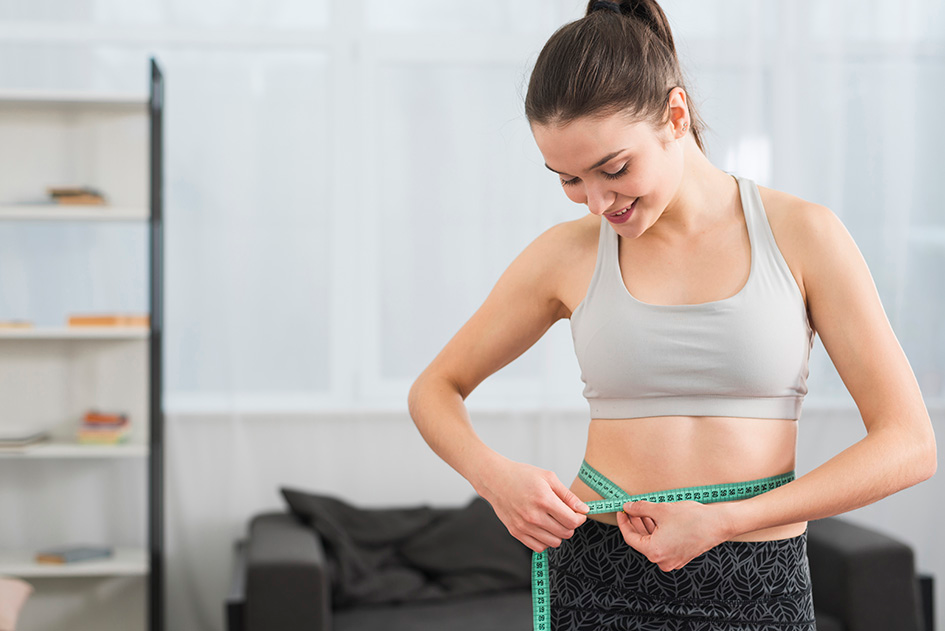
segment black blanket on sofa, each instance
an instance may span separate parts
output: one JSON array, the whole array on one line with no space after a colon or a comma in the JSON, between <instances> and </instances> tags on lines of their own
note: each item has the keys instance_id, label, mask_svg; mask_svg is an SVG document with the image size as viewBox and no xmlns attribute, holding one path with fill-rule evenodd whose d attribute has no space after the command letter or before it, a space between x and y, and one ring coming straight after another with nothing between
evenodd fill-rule
<instances>
[{"instance_id":1,"label":"black blanket on sofa","mask_svg":"<svg viewBox=\"0 0 945 631\"><path fill-rule=\"evenodd\" d=\"M449 509L427 507L366 509L355 507L336 498L282 487L281 491L292 513L314 529L323 541L332 577L332 605L337 608L361 604L391 603L465 596L492 591L527 587L530 582L530 550L511 536L486 501L477 497L463 508Z\"/></svg>"}]
</instances>

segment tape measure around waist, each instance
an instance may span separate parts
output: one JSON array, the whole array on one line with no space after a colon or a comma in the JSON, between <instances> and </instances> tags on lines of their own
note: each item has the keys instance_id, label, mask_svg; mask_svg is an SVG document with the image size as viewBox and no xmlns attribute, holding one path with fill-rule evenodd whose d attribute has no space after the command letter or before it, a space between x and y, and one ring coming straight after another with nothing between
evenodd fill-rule
<instances>
[{"instance_id":1,"label":"tape measure around waist","mask_svg":"<svg viewBox=\"0 0 945 631\"><path fill-rule=\"evenodd\" d=\"M585 461L581 465L578 478L605 499L587 502L589 509L588 514L599 514L623 511L623 505L628 502L642 500L656 503L686 501L696 501L704 504L745 499L758 495L793 481L795 477L794 471L775 476L745 482L681 488L631 496ZM534 631L551 631L550 612L550 587L547 550L540 553L533 553L532 570L532 586Z\"/></svg>"}]
</instances>

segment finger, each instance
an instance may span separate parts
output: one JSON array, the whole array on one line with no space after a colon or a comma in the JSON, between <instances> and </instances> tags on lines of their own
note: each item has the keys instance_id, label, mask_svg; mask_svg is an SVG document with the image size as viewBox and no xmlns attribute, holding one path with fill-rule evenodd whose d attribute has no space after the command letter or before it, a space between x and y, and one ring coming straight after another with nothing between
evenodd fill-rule
<instances>
[{"instance_id":1,"label":"finger","mask_svg":"<svg viewBox=\"0 0 945 631\"><path fill-rule=\"evenodd\" d=\"M629 521L635 532L639 534L650 534L642 518L638 517L631 517Z\"/></svg>"},{"instance_id":2,"label":"finger","mask_svg":"<svg viewBox=\"0 0 945 631\"><path fill-rule=\"evenodd\" d=\"M533 533L532 537L540 543L546 548L550 547L555 548L559 547L562 543L562 539L547 532L541 532L539 533Z\"/></svg>"},{"instance_id":3,"label":"finger","mask_svg":"<svg viewBox=\"0 0 945 631\"><path fill-rule=\"evenodd\" d=\"M563 539L572 537L575 530L564 527L549 515L537 509L529 515L523 515L517 526L516 533L529 536L537 541L544 547L558 547Z\"/></svg>"},{"instance_id":4,"label":"finger","mask_svg":"<svg viewBox=\"0 0 945 631\"><path fill-rule=\"evenodd\" d=\"M670 563L668 562L664 564L659 568L665 572L675 571L681 569L687 565L688 561L686 562L678 563Z\"/></svg>"},{"instance_id":5,"label":"finger","mask_svg":"<svg viewBox=\"0 0 945 631\"><path fill-rule=\"evenodd\" d=\"M617 524L623 536L626 543L643 554L648 542L648 535L643 535L634 531L630 522L630 518L622 512L617 512Z\"/></svg>"},{"instance_id":6,"label":"finger","mask_svg":"<svg viewBox=\"0 0 945 631\"><path fill-rule=\"evenodd\" d=\"M642 519L646 529L647 534L651 534L655 531L657 526L655 522L652 518L648 517L641 518Z\"/></svg>"},{"instance_id":7,"label":"finger","mask_svg":"<svg viewBox=\"0 0 945 631\"><path fill-rule=\"evenodd\" d=\"M534 552L541 552L548 547L537 540L530 536L526 535L523 535L518 538L523 544Z\"/></svg>"},{"instance_id":8,"label":"finger","mask_svg":"<svg viewBox=\"0 0 945 631\"><path fill-rule=\"evenodd\" d=\"M536 531L529 534L523 534L517 538L528 547L535 552L540 552L550 547L555 549L561 545L562 540L546 532L540 531Z\"/></svg>"},{"instance_id":9,"label":"finger","mask_svg":"<svg viewBox=\"0 0 945 631\"><path fill-rule=\"evenodd\" d=\"M649 517L655 520L659 513L663 508L659 503L653 503L643 500L636 501L625 503L623 507L626 514L631 517Z\"/></svg>"},{"instance_id":10,"label":"finger","mask_svg":"<svg viewBox=\"0 0 945 631\"><path fill-rule=\"evenodd\" d=\"M570 508L575 512L586 514L589 510L589 507L569 489L563 485L556 475L551 481L551 486L556 495Z\"/></svg>"},{"instance_id":11,"label":"finger","mask_svg":"<svg viewBox=\"0 0 945 631\"><path fill-rule=\"evenodd\" d=\"M586 513L590 508L555 478L551 482L551 487L556 496L555 501L544 506L548 514L562 526L567 529L573 529L583 524L586 519Z\"/></svg>"},{"instance_id":12,"label":"finger","mask_svg":"<svg viewBox=\"0 0 945 631\"><path fill-rule=\"evenodd\" d=\"M570 538L574 533L574 528L569 528L561 523L549 514L545 514L542 518L533 523L535 527L546 532L551 536L560 539Z\"/></svg>"}]
</instances>

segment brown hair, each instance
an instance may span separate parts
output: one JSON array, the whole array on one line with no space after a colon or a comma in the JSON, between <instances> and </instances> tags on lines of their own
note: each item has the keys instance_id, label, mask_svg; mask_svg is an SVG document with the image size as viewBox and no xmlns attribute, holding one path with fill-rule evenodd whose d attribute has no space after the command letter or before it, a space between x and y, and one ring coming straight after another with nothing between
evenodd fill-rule
<instances>
[{"instance_id":1,"label":"brown hair","mask_svg":"<svg viewBox=\"0 0 945 631\"><path fill-rule=\"evenodd\" d=\"M680 87L689 95L677 57L674 41L667 18L656 0L625 0L613 3L613 8L619 5L620 12L600 8L593 10L596 0L590 0L585 17L564 25L549 38L539 55L531 75L525 100L525 113L530 124L563 125L585 116L596 118L623 112L632 120L648 122L655 127L669 121L668 97L673 88ZM701 137L705 125L691 100L687 98L692 133L699 149L705 152Z\"/></svg>"}]
</instances>

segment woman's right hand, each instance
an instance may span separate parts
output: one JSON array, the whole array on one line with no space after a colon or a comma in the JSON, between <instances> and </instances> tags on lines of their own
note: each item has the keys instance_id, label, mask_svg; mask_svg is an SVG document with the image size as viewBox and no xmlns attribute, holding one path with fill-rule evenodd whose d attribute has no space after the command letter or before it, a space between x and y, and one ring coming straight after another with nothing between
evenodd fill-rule
<instances>
[{"instance_id":1,"label":"woman's right hand","mask_svg":"<svg viewBox=\"0 0 945 631\"><path fill-rule=\"evenodd\" d=\"M577 527L585 522L588 506L563 485L554 473L528 464L503 459L493 466L488 466L480 477L481 482L475 490L490 503L496 514L513 536L533 551L540 552L547 548L560 546L563 539L570 538Z\"/></svg>"}]
</instances>

